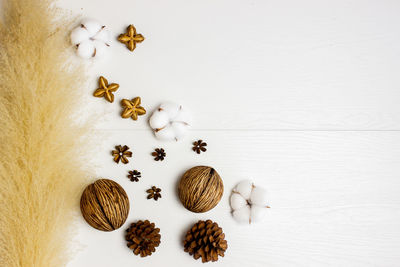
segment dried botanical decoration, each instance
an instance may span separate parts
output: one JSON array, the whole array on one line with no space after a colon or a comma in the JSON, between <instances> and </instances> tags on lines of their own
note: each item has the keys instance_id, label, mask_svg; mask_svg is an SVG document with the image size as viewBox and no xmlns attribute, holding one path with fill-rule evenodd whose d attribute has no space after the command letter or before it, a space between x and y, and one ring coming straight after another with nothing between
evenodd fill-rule
<instances>
[{"instance_id":1,"label":"dried botanical decoration","mask_svg":"<svg viewBox=\"0 0 400 267\"><path fill-rule=\"evenodd\" d=\"M131 117L133 120L137 120L139 115L140 116L146 114L146 110L142 107L140 106L141 102L141 98L139 97L135 97L135 98L131 100L125 99L124 98L121 102L121 104L124 108L123 112L121 114L122 118L127 118Z\"/></svg>"},{"instance_id":2,"label":"dried botanical decoration","mask_svg":"<svg viewBox=\"0 0 400 267\"><path fill-rule=\"evenodd\" d=\"M200 140L193 142L193 146L192 150L196 152L198 154L200 154L201 152L205 152L208 150L206 149L207 143L203 142L204 141L200 139Z\"/></svg>"},{"instance_id":3,"label":"dried botanical decoration","mask_svg":"<svg viewBox=\"0 0 400 267\"><path fill-rule=\"evenodd\" d=\"M193 212L198 213L202 213L210 210L218 204L222 197L224 190L223 182L217 171L214 168L206 166L195 166L186 171L181 178L178 185L178 195L184 207Z\"/></svg>"},{"instance_id":4,"label":"dried botanical decoration","mask_svg":"<svg viewBox=\"0 0 400 267\"><path fill-rule=\"evenodd\" d=\"M232 191L230 199L230 203L232 210L232 215L235 220L240 223L244 223L249 224L262 221L262 220L265 215L268 208L270 208L269 203L269 196L266 190L261 187L255 186L253 182L249 180L245 180L238 183Z\"/></svg>"},{"instance_id":5,"label":"dried botanical decoration","mask_svg":"<svg viewBox=\"0 0 400 267\"><path fill-rule=\"evenodd\" d=\"M153 199L157 201L157 200L159 200L157 199L162 197L160 191L161 193L161 189L156 187L157 186L153 186L145 192L149 193L148 194L147 199Z\"/></svg>"},{"instance_id":6,"label":"dried botanical decoration","mask_svg":"<svg viewBox=\"0 0 400 267\"><path fill-rule=\"evenodd\" d=\"M150 256L154 251L155 253L155 248L159 246L161 237L159 228L156 228L154 223L151 223L147 220L144 221L140 220L135 223L132 223L126 231L126 235L125 238L127 242L128 240L127 246L132 250L135 255L139 255L142 257Z\"/></svg>"},{"instance_id":7,"label":"dried botanical decoration","mask_svg":"<svg viewBox=\"0 0 400 267\"><path fill-rule=\"evenodd\" d=\"M164 102L153 112L149 120L149 124L153 131L157 139L167 141L176 141L180 140L185 136L192 124L192 116L188 109L177 103L169 102Z\"/></svg>"},{"instance_id":8,"label":"dried botanical decoration","mask_svg":"<svg viewBox=\"0 0 400 267\"><path fill-rule=\"evenodd\" d=\"M225 239L225 235L221 227L219 227L217 223L210 220L205 221L199 220L187 233L184 242L184 251L189 253L191 255L197 260L201 257L203 263L211 261L214 262L218 260L218 256L224 257L224 254L228 247L227 242Z\"/></svg>"},{"instance_id":9,"label":"dried botanical decoration","mask_svg":"<svg viewBox=\"0 0 400 267\"><path fill-rule=\"evenodd\" d=\"M107 27L103 25L97 21L92 19L84 19L79 26L72 31L70 36L71 42L76 48L77 55L85 59L94 58L98 58L102 57L106 54L109 49L110 45L110 34Z\"/></svg>"},{"instance_id":10,"label":"dried botanical decoration","mask_svg":"<svg viewBox=\"0 0 400 267\"><path fill-rule=\"evenodd\" d=\"M133 152L129 151L129 147L125 145L124 146L118 145L119 146L115 146L115 150L112 151L112 154L116 163L120 163L118 162L120 161L125 164L126 164L129 162L127 158L128 157L132 157L132 153Z\"/></svg>"},{"instance_id":11,"label":"dried botanical decoration","mask_svg":"<svg viewBox=\"0 0 400 267\"><path fill-rule=\"evenodd\" d=\"M124 189L117 183L108 179L100 179L95 182L87 186L81 197L80 206L83 217L92 227L102 231L112 231L121 227L125 222L129 213L129 199Z\"/></svg>"},{"instance_id":12,"label":"dried botanical decoration","mask_svg":"<svg viewBox=\"0 0 400 267\"><path fill-rule=\"evenodd\" d=\"M156 158L153 159L156 161L161 161L159 160L163 161L166 156L166 153L164 149L162 148L156 148L154 152L152 152L152 156Z\"/></svg>"},{"instance_id":13,"label":"dried botanical decoration","mask_svg":"<svg viewBox=\"0 0 400 267\"><path fill-rule=\"evenodd\" d=\"M109 84L108 83L107 79L102 76L100 76L99 81L99 88L95 90L96 91L92 94L96 97L103 97L108 101L111 103L114 101L114 97L113 92L115 92L118 90L119 86L119 85L115 83Z\"/></svg>"},{"instance_id":14,"label":"dried botanical decoration","mask_svg":"<svg viewBox=\"0 0 400 267\"><path fill-rule=\"evenodd\" d=\"M136 43L140 43L144 41L144 38L142 34L137 34L136 29L133 25L129 25L125 34L120 34L117 40L126 45L129 50L133 52L136 47Z\"/></svg>"},{"instance_id":15,"label":"dried botanical decoration","mask_svg":"<svg viewBox=\"0 0 400 267\"><path fill-rule=\"evenodd\" d=\"M141 179L141 172L137 171L138 170L135 170L127 172L129 173L127 177L131 180L130 181L134 182L138 182L139 180L140 177Z\"/></svg>"}]
</instances>

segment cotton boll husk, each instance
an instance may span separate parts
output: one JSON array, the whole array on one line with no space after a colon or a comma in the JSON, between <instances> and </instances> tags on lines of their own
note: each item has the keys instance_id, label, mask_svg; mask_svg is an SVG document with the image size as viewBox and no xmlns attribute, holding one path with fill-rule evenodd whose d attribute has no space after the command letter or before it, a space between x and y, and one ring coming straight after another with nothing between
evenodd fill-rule
<instances>
[{"instance_id":1,"label":"cotton boll husk","mask_svg":"<svg viewBox=\"0 0 400 267\"><path fill-rule=\"evenodd\" d=\"M242 196L243 198L248 199L249 199L252 192L253 187L253 183L249 180L243 180L245 181L241 181L234 189L234 191L239 192Z\"/></svg>"},{"instance_id":2,"label":"cotton boll husk","mask_svg":"<svg viewBox=\"0 0 400 267\"><path fill-rule=\"evenodd\" d=\"M253 204L260 206L267 206L268 204L268 195L266 190L262 188L258 187L254 187L250 197L250 202Z\"/></svg>"},{"instance_id":3,"label":"cotton boll husk","mask_svg":"<svg viewBox=\"0 0 400 267\"><path fill-rule=\"evenodd\" d=\"M251 223L256 222L260 222L265 216L267 209L266 207L261 207L256 205L252 205L251 209L250 214Z\"/></svg>"},{"instance_id":4,"label":"cotton boll husk","mask_svg":"<svg viewBox=\"0 0 400 267\"><path fill-rule=\"evenodd\" d=\"M87 40L90 38L89 34L87 30L81 27L78 27L73 30L72 31L70 37L71 39L71 43L74 45L76 45L80 43L85 40Z\"/></svg>"},{"instance_id":5,"label":"cotton boll husk","mask_svg":"<svg viewBox=\"0 0 400 267\"><path fill-rule=\"evenodd\" d=\"M172 128L174 132L175 136L175 138L173 139L179 140L183 138L187 132L187 127L184 123L178 122L173 122L171 125Z\"/></svg>"},{"instance_id":6,"label":"cotton boll husk","mask_svg":"<svg viewBox=\"0 0 400 267\"><path fill-rule=\"evenodd\" d=\"M233 210L237 210L242 208L247 205L247 201L239 194L235 193L232 193L230 199L230 203L231 207Z\"/></svg>"},{"instance_id":7,"label":"cotton boll husk","mask_svg":"<svg viewBox=\"0 0 400 267\"><path fill-rule=\"evenodd\" d=\"M93 43L94 47L96 50L95 58L102 58L108 53L106 53L108 48L109 48L105 43L98 41L95 40Z\"/></svg>"},{"instance_id":8,"label":"cotton boll husk","mask_svg":"<svg viewBox=\"0 0 400 267\"><path fill-rule=\"evenodd\" d=\"M158 111L158 110L154 112L149 121L150 126L154 129L160 129L166 126L169 122L168 114L164 111Z\"/></svg>"},{"instance_id":9,"label":"cotton boll husk","mask_svg":"<svg viewBox=\"0 0 400 267\"><path fill-rule=\"evenodd\" d=\"M108 44L110 44L111 37L110 36L110 32L106 29L108 28L104 28L100 30L93 38L94 39L102 42Z\"/></svg>"},{"instance_id":10,"label":"cotton boll husk","mask_svg":"<svg viewBox=\"0 0 400 267\"><path fill-rule=\"evenodd\" d=\"M161 104L160 107L167 115L170 120L175 120L175 118L180 110L180 105L176 103L170 102L165 102Z\"/></svg>"},{"instance_id":11,"label":"cotton boll husk","mask_svg":"<svg viewBox=\"0 0 400 267\"><path fill-rule=\"evenodd\" d=\"M165 128L157 132L155 132L155 136L159 139L161 140L168 141L175 140L175 134L174 129L170 126L172 125L167 125Z\"/></svg>"},{"instance_id":12,"label":"cotton boll husk","mask_svg":"<svg viewBox=\"0 0 400 267\"><path fill-rule=\"evenodd\" d=\"M81 43L80 44L77 48L77 52L78 56L79 56L83 58L88 59L92 57L93 57L94 52L95 48L93 41L85 41Z\"/></svg>"},{"instance_id":13,"label":"cotton boll husk","mask_svg":"<svg viewBox=\"0 0 400 267\"><path fill-rule=\"evenodd\" d=\"M250 212L251 214L250 207L247 205L241 208L242 209L234 210L232 213L232 215L237 222L242 223L250 223Z\"/></svg>"},{"instance_id":14,"label":"cotton boll husk","mask_svg":"<svg viewBox=\"0 0 400 267\"><path fill-rule=\"evenodd\" d=\"M80 23L83 25L84 25L89 34L89 36L93 36L95 35L101 30L102 26L97 20L91 19L85 19Z\"/></svg>"}]
</instances>

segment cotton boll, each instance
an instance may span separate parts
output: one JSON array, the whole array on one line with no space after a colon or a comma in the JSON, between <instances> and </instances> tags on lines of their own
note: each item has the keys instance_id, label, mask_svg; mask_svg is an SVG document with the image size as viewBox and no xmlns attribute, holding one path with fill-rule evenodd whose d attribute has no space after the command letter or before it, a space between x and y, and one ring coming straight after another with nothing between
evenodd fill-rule
<instances>
[{"instance_id":1,"label":"cotton boll","mask_svg":"<svg viewBox=\"0 0 400 267\"><path fill-rule=\"evenodd\" d=\"M72 31L70 36L71 40L71 43L74 45L76 45L84 41L84 40L88 40L90 38L89 34L87 30L81 27L77 27Z\"/></svg>"},{"instance_id":2,"label":"cotton boll","mask_svg":"<svg viewBox=\"0 0 400 267\"><path fill-rule=\"evenodd\" d=\"M178 140L182 139L185 135L187 131L188 130L186 125L184 123L178 122L173 122L171 125L172 129L173 128L175 135L175 139Z\"/></svg>"},{"instance_id":3,"label":"cotton boll","mask_svg":"<svg viewBox=\"0 0 400 267\"><path fill-rule=\"evenodd\" d=\"M163 130L156 132L155 131L155 136L159 139L165 141L175 140L175 133L173 129L170 125L167 125Z\"/></svg>"},{"instance_id":4,"label":"cotton boll","mask_svg":"<svg viewBox=\"0 0 400 267\"><path fill-rule=\"evenodd\" d=\"M182 116L182 113L187 112L180 106L182 105L170 102L165 102L160 105L153 113L149 121L150 126L153 130L157 138L163 140L174 140L178 141L178 140L182 139L187 132L190 124L187 120L188 116ZM176 119L179 118L179 120Z\"/></svg>"},{"instance_id":5,"label":"cotton boll","mask_svg":"<svg viewBox=\"0 0 400 267\"><path fill-rule=\"evenodd\" d=\"M89 35L93 37L94 36L100 31L103 25L97 21L92 19L84 19L81 23L83 26L84 24L85 29L88 31Z\"/></svg>"},{"instance_id":6,"label":"cotton boll","mask_svg":"<svg viewBox=\"0 0 400 267\"><path fill-rule=\"evenodd\" d=\"M175 119L179 112L181 107L179 104L171 102L165 102L161 104L159 108L166 112L169 118L175 120Z\"/></svg>"},{"instance_id":7,"label":"cotton boll","mask_svg":"<svg viewBox=\"0 0 400 267\"><path fill-rule=\"evenodd\" d=\"M98 22L94 20L89 19L85 19L79 26L72 31L70 36L71 40L71 43L77 47L77 54L81 57L87 59L95 57L104 57L108 49L110 37L108 30Z\"/></svg>"},{"instance_id":8,"label":"cotton boll","mask_svg":"<svg viewBox=\"0 0 400 267\"><path fill-rule=\"evenodd\" d=\"M245 180L237 184L237 185L234 190L235 191L241 194L244 199L249 199L253 188L253 183L249 180Z\"/></svg>"},{"instance_id":9,"label":"cotton boll","mask_svg":"<svg viewBox=\"0 0 400 267\"><path fill-rule=\"evenodd\" d=\"M234 210L238 210L238 209L242 208L247 205L247 201L240 195L236 193L232 193L234 194L231 194L230 201L231 208Z\"/></svg>"},{"instance_id":10,"label":"cotton boll","mask_svg":"<svg viewBox=\"0 0 400 267\"><path fill-rule=\"evenodd\" d=\"M250 213L250 217L251 223L255 222L254 223L262 221L262 220L265 216L267 208L265 207L261 207L256 205L252 205L251 208Z\"/></svg>"},{"instance_id":11,"label":"cotton boll","mask_svg":"<svg viewBox=\"0 0 400 267\"><path fill-rule=\"evenodd\" d=\"M246 205L246 206L243 207L237 210L234 210L232 213L232 215L237 222L242 223L250 223L250 207Z\"/></svg>"},{"instance_id":12,"label":"cotton boll","mask_svg":"<svg viewBox=\"0 0 400 267\"><path fill-rule=\"evenodd\" d=\"M100 58L104 57L107 51L108 47L105 43L98 41L94 41L93 43L96 50L96 54L94 55L98 58Z\"/></svg>"},{"instance_id":13,"label":"cotton boll","mask_svg":"<svg viewBox=\"0 0 400 267\"><path fill-rule=\"evenodd\" d=\"M81 43L80 43L77 49L77 52L79 56L83 58L88 59L92 57L93 57L95 47L93 43L94 42L89 41L85 41Z\"/></svg>"},{"instance_id":14,"label":"cotton boll","mask_svg":"<svg viewBox=\"0 0 400 267\"><path fill-rule=\"evenodd\" d=\"M94 39L102 42L106 44L109 44L111 39L110 34L108 30L105 29L107 28L104 28L98 32L93 38Z\"/></svg>"},{"instance_id":15,"label":"cotton boll","mask_svg":"<svg viewBox=\"0 0 400 267\"><path fill-rule=\"evenodd\" d=\"M250 180L245 180L238 183L232 191L230 199L230 205L232 209L232 214L235 219L242 222L247 220L249 223L258 222L263 218L266 212L269 207L267 196L268 198L267 192L265 189L254 186ZM244 207L248 207L249 211L247 213L243 211Z\"/></svg>"},{"instance_id":16,"label":"cotton boll","mask_svg":"<svg viewBox=\"0 0 400 267\"><path fill-rule=\"evenodd\" d=\"M168 113L167 113L164 111L158 111L158 110L154 112L149 121L151 128L156 129L160 129L168 125L169 121Z\"/></svg>"},{"instance_id":17,"label":"cotton boll","mask_svg":"<svg viewBox=\"0 0 400 267\"><path fill-rule=\"evenodd\" d=\"M192 116L190 112L185 108L182 108L175 118L174 117L174 121L180 121L185 122L189 125L193 124L192 123Z\"/></svg>"},{"instance_id":18,"label":"cotton boll","mask_svg":"<svg viewBox=\"0 0 400 267\"><path fill-rule=\"evenodd\" d=\"M250 198L251 203L260 206L268 206L268 195L266 190L262 188L258 187L255 187L252 192Z\"/></svg>"}]
</instances>

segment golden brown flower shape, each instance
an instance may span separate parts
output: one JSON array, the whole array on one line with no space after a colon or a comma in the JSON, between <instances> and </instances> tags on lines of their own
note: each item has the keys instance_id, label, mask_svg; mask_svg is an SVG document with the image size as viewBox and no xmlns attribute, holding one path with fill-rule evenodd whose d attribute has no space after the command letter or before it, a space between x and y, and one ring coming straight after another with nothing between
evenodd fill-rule
<instances>
[{"instance_id":1,"label":"golden brown flower shape","mask_svg":"<svg viewBox=\"0 0 400 267\"><path fill-rule=\"evenodd\" d=\"M135 98L131 100L125 99L124 98L121 102L121 104L124 108L123 112L121 114L122 118L127 118L131 117L133 120L137 120L139 115L140 116L146 114L146 110L141 106L140 107L141 102L141 98L139 97L135 97Z\"/></svg>"},{"instance_id":2,"label":"golden brown flower shape","mask_svg":"<svg viewBox=\"0 0 400 267\"><path fill-rule=\"evenodd\" d=\"M120 145L116 146L115 145L115 150L112 151L112 155L114 156L114 160L117 164L120 161L125 164L126 164L129 162L127 158L128 157L132 157L132 153L133 152L129 151L129 147L125 145L123 147Z\"/></svg>"},{"instance_id":3,"label":"golden brown flower shape","mask_svg":"<svg viewBox=\"0 0 400 267\"><path fill-rule=\"evenodd\" d=\"M96 97L103 97L108 101L111 103L114 101L114 97L113 92L117 91L119 87L119 85L115 83L113 83L109 85L107 80L105 77L101 76L100 75L99 82L99 88L95 90L96 91L92 94Z\"/></svg>"},{"instance_id":4,"label":"golden brown flower shape","mask_svg":"<svg viewBox=\"0 0 400 267\"><path fill-rule=\"evenodd\" d=\"M120 34L117 40L126 45L129 50L133 52L136 47L136 43L141 43L145 39L142 34L137 34L136 29L133 25L129 25L125 34Z\"/></svg>"},{"instance_id":5,"label":"golden brown flower shape","mask_svg":"<svg viewBox=\"0 0 400 267\"><path fill-rule=\"evenodd\" d=\"M202 153L200 152L205 152L208 150L206 149L207 143L200 139L200 140L193 142L193 146L192 150L198 154Z\"/></svg>"}]
</instances>

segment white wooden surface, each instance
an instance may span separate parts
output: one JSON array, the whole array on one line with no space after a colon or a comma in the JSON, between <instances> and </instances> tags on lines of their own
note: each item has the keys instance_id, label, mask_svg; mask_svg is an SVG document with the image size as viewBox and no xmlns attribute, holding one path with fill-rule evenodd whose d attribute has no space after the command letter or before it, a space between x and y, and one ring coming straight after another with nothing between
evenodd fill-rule
<instances>
[{"instance_id":1,"label":"white wooden surface","mask_svg":"<svg viewBox=\"0 0 400 267\"><path fill-rule=\"evenodd\" d=\"M97 132L103 138L94 154L99 165L95 167L98 176L114 179L126 189L133 204L127 224L117 231L105 233L92 229L80 218L77 238L81 245L74 249L79 251L68 267L191 266L202 266L183 251L181 243L184 233L194 221L209 218L218 222L226 232L229 248L224 258L211 266L400 266L400 85L400 1L383 0L335 0L274 1L266 0L112 0L61 0L59 5L83 17L93 17L108 25L116 37L131 23L147 38L132 54L117 42L113 43L108 59L89 65L91 85L81 93L89 98L89 110L97 112ZM147 125L148 115L135 122L119 118L119 99L140 96L149 112L164 100L177 101L191 108L196 119L194 127L186 139L177 143L161 143L154 138ZM204 214L194 214L184 209L177 198L176 184L180 176L187 168L201 164L213 165L222 176L225 186L224 197L216 208ZM270 190L272 207L263 225L240 226L231 218L228 200L230 191L237 182L248 177ZM138 219L151 219L161 228L162 243L153 256L145 258L136 257L125 245L123 235L128 223ZM120 85L115 104L91 97L99 74ZM109 154L113 145L126 144L133 148L133 160L126 166L115 164ZM191 141L202 137L209 145L207 154L197 155L191 151ZM146 200L145 190L153 184L162 188L163 198L157 202ZM156 147L165 147L168 158L163 162L154 162L149 154ZM142 171L143 176L139 183L131 183L126 177L127 171L134 168Z\"/></svg>"}]
</instances>

